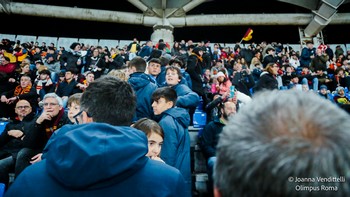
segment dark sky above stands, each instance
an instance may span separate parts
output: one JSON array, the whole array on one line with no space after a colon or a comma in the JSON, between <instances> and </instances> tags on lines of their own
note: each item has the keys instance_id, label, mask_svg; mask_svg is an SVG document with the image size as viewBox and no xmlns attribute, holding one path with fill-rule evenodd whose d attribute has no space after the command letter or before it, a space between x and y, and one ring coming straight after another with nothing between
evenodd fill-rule
<instances>
[{"instance_id":1,"label":"dark sky above stands","mask_svg":"<svg viewBox=\"0 0 350 197\"><path fill-rule=\"evenodd\" d=\"M90 38L110 39L131 40L134 36L141 40L148 40L153 31L151 27L147 27L140 25L129 25L113 23L47 18L35 17L31 16L9 15L1 13L2 23L2 27L0 33L43 36L67 37ZM248 28L252 28L254 32L252 42L257 42L265 41L270 42L274 41L284 43L299 43L298 26L217 26L215 27L191 27L175 28L173 33L176 40L186 40L191 39L195 41L206 40L213 42L230 43L239 42ZM224 14L235 13L310 13L309 10L289 4L272 0L246 0L242 1L224 0L214 0L201 4L186 14L188 15L199 14L215 14L220 13ZM63 0L57 1L37 0L33 0L29 3L75 7L109 10L114 10L140 13L140 10L125 0L99 0L99 2L82 0ZM328 25L323 31L324 39L326 43L350 43L350 25ZM348 12L350 9L350 4L346 4L339 7L339 12ZM33 28L24 28L24 24L29 24ZM26 2L22 0L17 2Z\"/></svg>"}]
</instances>

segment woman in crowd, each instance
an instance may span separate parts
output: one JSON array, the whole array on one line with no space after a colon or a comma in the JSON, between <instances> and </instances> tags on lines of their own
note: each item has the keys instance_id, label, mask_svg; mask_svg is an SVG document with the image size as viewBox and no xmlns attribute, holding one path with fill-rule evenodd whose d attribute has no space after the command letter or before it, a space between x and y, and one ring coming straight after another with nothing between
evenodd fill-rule
<instances>
[{"instance_id":1,"label":"woman in crowd","mask_svg":"<svg viewBox=\"0 0 350 197\"><path fill-rule=\"evenodd\" d=\"M145 133L148 139L148 153L145 155L149 157L149 158L163 162L164 162L160 157L161 150L164 138L164 133L162 129L157 122L147 118L141 118L131 126L142 131Z\"/></svg>"}]
</instances>

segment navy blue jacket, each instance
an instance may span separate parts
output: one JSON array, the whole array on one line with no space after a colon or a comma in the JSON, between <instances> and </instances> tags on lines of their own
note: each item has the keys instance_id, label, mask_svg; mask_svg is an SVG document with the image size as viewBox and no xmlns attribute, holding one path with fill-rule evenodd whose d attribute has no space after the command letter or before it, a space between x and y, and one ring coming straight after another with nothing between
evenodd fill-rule
<instances>
[{"instance_id":1,"label":"navy blue jacket","mask_svg":"<svg viewBox=\"0 0 350 197\"><path fill-rule=\"evenodd\" d=\"M182 84L178 84L174 86L171 87L176 91L177 95L177 99L176 106L188 109L191 108L195 108L198 106L199 102L199 98L198 94L192 91L187 85Z\"/></svg>"},{"instance_id":2,"label":"navy blue jacket","mask_svg":"<svg viewBox=\"0 0 350 197\"><path fill-rule=\"evenodd\" d=\"M151 104L151 97L153 92L157 89L157 85L153 83L152 83L150 78L147 74L140 72L136 72L132 74L131 74L129 79L128 81L131 85L136 93L137 99L136 116L136 120L146 117L148 118L152 118L154 113Z\"/></svg>"},{"instance_id":3,"label":"navy blue jacket","mask_svg":"<svg viewBox=\"0 0 350 197\"><path fill-rule=\"evenodd\" d=\"M200 145L206 159L208 159L211 157L216 156L216 147L219 139L219 135L222 131L225 124L221 123L219 118L216 118L205 126L201 135L199 138Z\"/></svg>"},{"instance_id":4,"label":"navy blue jacket","mask_svg":"<svg viewBox=\"0 0 350 197\"><path fill-rule=\"evenodd\" d=\"M8 190L6 194L7 197L28 196L42 197L47 196L56 197L66 196L75 197L118 196L187 196L184 192L184 181L182 175L177 169L158 161L152 160L145 156L148 151L148 144L146 135L142 132L136 129L124 126L120 127L102 123L91 123L82 125L67 125L63 127L51 137L49 142L44 151L43 160L25 169Z\"/></svg>"},{"instance_id":5,"label":"navy blue jacket","mask_svg":"<svg viewBox=\"0 0 350 197\"><path fill-rule=\"evenodd\" d=\"M161 152L161 158L168 164L180 170L186 182L186 191L189 195L191 192L191 181L190 148L190 139L188 131L188 127L190 123L190 117L188 113L185 109L181 108L171 108L161 113L161 119L159 123L162 128L164 132L164 140Z\"/></svg>"}]
</instances>

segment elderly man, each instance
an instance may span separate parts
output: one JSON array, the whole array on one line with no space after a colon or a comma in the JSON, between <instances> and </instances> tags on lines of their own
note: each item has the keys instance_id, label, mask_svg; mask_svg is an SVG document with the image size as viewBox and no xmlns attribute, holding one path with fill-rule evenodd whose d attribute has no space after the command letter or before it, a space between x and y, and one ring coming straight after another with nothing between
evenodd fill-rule
<instances>
[{"instance_id":1,"label":"elderly man","mask_svg":"<svg viewBox=\"0 0 350 197\"><path fill-rule=\"evenodd\" d=\"M18 153L15 172L17 177L27 166L32 164L41 160L41 153L48 140L55 131L61 127L66 124L71 124L66 112L64 112L62 99L54 93L49 93L44 96L43 101L43 111L33 123L35 128L29 132L24 138L24 148Z\"/></svg>"},{"instance_id":2,"label":"elderly man","mask_svg":"<svg viewBox=\"0 0 350 197\"><path fill-rule=\"evenodd\" d=\"M30 104L27 100L19 100L16 104L15 111L17 118L13 122L9 122L6 126L5 130L3 132L0 136L0 183L8 184L9 180L9 172L14 170L17 154L23 146L23 139L26 134L31 130L33 125L32 123L34 119L34 113L32 112L32 108Z\"/></svg>"},{"instance_id":3,"label":"elderly man","mask_svg":"<svg viewBox=\"0 0 350 197\"><path fill-rule=\"evenodd\" d=\"M214 174L215 190L214 194L221 197L236 196L349 196L350 190L348 180L349 176L350 160L350 126L348 114L335 105L313 93L293 90L280 91L276 90L264 92L254 95L253 102L249 103L236 114L223 129L216 150L217 160Z\"/></svg>"},{"instance_id":4,"label":"elderly man","mask_svg":"<svg viewBox=\"0 0 350 197\"><path fill-rule=\"evenodd\" d=\"M1 95L0 112L0 117L8 117L12 118L16 116L15 115L13 108L14 108L17 101L21 99L25 99L28 100L33 108L33 111L36 111L37 102L37 98L38 96L36 90L32 85L31 78L27 75L23 75L20 80L20 85L19 85L14 89L7 92L5 92Z\"/></svg>"}]
</instances>

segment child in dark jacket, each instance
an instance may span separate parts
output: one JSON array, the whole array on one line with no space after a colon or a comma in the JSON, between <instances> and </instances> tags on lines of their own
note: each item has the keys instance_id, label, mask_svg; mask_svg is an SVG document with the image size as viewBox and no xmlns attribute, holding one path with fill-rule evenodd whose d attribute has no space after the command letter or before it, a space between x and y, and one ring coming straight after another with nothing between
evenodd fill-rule
<instances>
[{"instance_id":1,"label":"child in dark jacket","mask_svg":"<svg viewBox=\"0 0 350 197\"><path fill-rule=\"evenodd\" d=\"M190 117L188 113L185 109L176 107L175 106L177 98L177 95L175 90L169 87L162 87L164 88L159 88L152 93L152 98L153 102L152 105L154 113L157 117L155 118L159 119L159 124L162 128L164 132L164 140L161 154L161 158L165 163L178 169L182 174L186 182L186 193L191 195L191 177L190 154L190 139L188 131L188 127L190 122Z\"/></svg>"}]
</instances>

